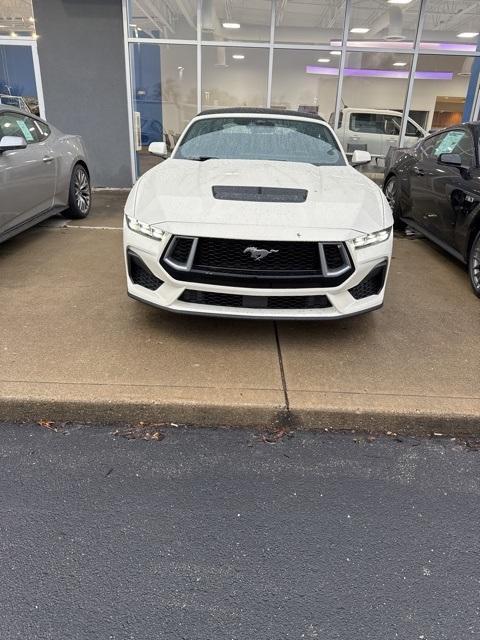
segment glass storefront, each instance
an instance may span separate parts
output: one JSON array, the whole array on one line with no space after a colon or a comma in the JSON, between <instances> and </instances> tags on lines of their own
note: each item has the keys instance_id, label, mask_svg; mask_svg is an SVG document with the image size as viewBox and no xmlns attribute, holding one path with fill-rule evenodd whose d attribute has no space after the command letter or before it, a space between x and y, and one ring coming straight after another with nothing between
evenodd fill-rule
<instances>
[{"instance_id":1,"label":"glass storefront","mask_svg":"<svg viewBox=\"0 0 480 640\"><path fill-rule=\"evenodd\" d=\"M32 4L31 0L24 0L20 2L0 2L0 104L13 106L36 115L43 115L43 100L42 100L37 49L37 36Z\"/></svg>"},{"instance_id":2,"label":"glass storefront","mask_svg":"<svg viewBox=\"0 0 480 640\"><path fill-rule=\"evenodd\" d=\"M165 140L171 149L186 123L198 110L234 106L271 107L317 113L337 126L337 132L347 153L357 148L369 150L375 158L370 169L377 172L389 147L413 144L429 131L477 117L480 68L480 2L422 0L237 0L125 0L127 9L135 142L137 151L137 173L142 173L153 161L146 161L146 147L152 140Z\"/></svg>"}]
</instances>

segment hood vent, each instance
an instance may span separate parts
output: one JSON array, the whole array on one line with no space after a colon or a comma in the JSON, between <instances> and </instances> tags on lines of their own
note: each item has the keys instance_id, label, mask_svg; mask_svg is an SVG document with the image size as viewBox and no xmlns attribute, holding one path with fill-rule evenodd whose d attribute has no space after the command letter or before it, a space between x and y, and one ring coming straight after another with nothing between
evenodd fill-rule
<instances>
[{"instance_id":1,"label":"hood vent","mask_svg":"<svg viewBox=\"0 0 480 640\"><path fill-rule=\"evenodd\" d=\"M220 200L252 201L261 202L294 203L303 203L307 200L308 191L303 189L268 187L238 186L225 186L212 186L213 197Z\"/></svg>"}]
</instances>

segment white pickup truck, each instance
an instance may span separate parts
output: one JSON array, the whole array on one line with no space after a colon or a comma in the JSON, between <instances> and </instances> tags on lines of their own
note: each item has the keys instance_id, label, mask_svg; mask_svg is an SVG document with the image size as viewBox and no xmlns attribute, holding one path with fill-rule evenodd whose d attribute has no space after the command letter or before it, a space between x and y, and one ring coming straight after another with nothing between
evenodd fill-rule
<instances>
[{"instance_id":1,"label":"white pickup truck","mask_svg":"<svg viewBox=\"0 0 480 640\"><path fill-rule=\"evenodd\" d=\"M402 116L401 112L390 110L382 110L358 108L345 108L340 113L339 122L335 131L346 153L350 156L356 150L364 150L369 152L373 158L384 158L387 154L390 147L398 147ZM402 147L412 147L422 138L429 134L413 120L409 117ZM333 114L329 118L329 122L333 128Z\"/></svg>"}]
</instances>

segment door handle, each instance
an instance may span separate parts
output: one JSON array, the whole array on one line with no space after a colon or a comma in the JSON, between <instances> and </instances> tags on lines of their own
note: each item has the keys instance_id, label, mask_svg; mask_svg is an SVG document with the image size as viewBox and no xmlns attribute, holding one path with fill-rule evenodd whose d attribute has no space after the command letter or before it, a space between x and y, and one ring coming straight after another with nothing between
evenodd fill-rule
<instances>
[{"instance_id":1,"label":"door handle","mask_svg":"<svg viewBox=\"0 0 480 640\"><path fill-rule=\"evenodd\" d=\"M50 156L46 156L44 157L43 157L42 161L46 163L52 162L54 158Z\"/></svg>"},{"instance_id":2,"label":"door handle","mask_svg":"<svg viewBox=\"0 0 480 640\"><path fill-rule=\"evenodd\" d=\"M420 176L424 176L425 174L423 170L416 166L414 166L413 169L413 173L416 175Z\"/></svg>"}]
</instances>

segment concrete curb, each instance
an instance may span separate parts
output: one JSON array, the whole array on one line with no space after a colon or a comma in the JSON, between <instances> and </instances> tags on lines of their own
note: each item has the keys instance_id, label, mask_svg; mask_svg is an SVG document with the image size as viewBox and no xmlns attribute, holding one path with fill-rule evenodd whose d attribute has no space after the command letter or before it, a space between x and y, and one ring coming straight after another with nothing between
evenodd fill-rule
<instances>
[{"instance_id":1,"label":"concrete curb","mask_svg":"<svg viewBox=\"0 0 480 640\"><path fill-rule=\"evenodd\" d=\"M147 424L185 424L197 427L246 427L258 429L273 429L284 428L314 431L354 431L374 433L394 432L399 434L424 436L435 433L454 436L469 435L480 435L480 413L421 411L408 412L396 409L347 409L333 406L288 410L280 404L261 404L249 401L239 404L224 404L216 402L175 401L171 402L148 402L131 399L110 401L88 399L82 400L11 396L0 398L0 421L26 422L46 419L58 422L83 422L105 424L137 424L141 422Z\"/></svg>"}]
</instances>

